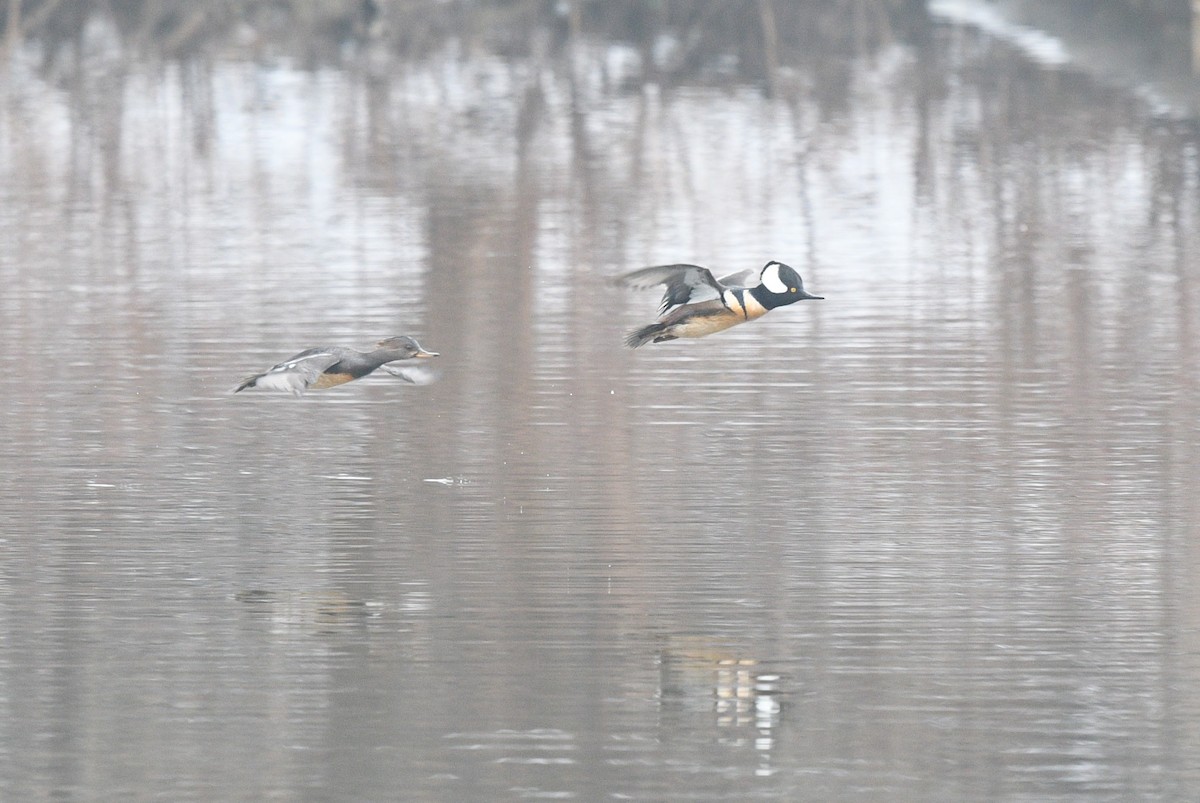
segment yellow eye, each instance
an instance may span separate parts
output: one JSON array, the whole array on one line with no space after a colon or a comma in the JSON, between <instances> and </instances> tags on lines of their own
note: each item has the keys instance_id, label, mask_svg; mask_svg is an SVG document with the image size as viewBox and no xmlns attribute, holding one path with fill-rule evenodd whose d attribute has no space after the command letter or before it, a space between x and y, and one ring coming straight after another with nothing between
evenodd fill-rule
<instances>
[{"instance_id":1,"label":"yellow eye","mask_svg":"<svg viewBox=\"0 0 1200 803\"><path fill-rule=\"evenodd\" d=\"M790 287L790 292L794 293L797 292L797 288L793 287L791 289Z\"/></svg>"}]
</instances>

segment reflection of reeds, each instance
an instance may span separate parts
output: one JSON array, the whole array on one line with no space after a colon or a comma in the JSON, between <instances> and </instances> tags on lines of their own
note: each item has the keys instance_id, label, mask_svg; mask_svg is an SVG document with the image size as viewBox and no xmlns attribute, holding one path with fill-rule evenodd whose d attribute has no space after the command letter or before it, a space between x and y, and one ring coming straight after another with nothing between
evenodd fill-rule
<instances>
[{"instance_id":1,"label":"reflection of reeds","mask_svg":"<svg viewBox=\"0 0 1200 803\"><path fill-rule=\"evenodd\" d=\"M65 3L60 0L10 0L4 26L8 40L30 37L45 41L71 41L92 17L110 15L128 43L149 48L170 57L184 56L241 32L252 32L256 40L274 49L306 55L323 54L336 59L344 43L370 40L411 56L427 53L451 39L487 44L504 52L527 48L531 30L551 31L553 44L562 45L572 34L633 44L646 53L666 35L678 43L672 63L658 67L687 74L735 59L739 69L764 75L779 61L837 49L869 47L893 38L896 18L922 15L926 0L810 0L804 4L771 0L664 0L652 4L636 0L574 1L564 4L549 0L484 0L449 2L395 0L278 0L269 4L239 0L200 4L187 0L120 0L106 4ZM1149 24L1173 27L1190 20L1191 0L1125 0L1111 5L1148 19ZM796 39L779 38L778 31L795 29L788 22L799 17L816 21Z\"/></svg>"},{"instance_id":2,"label":"reflection of reeds","mask_svg":"<svg viewBox=\"0 0 1200 803\"><path fill-rule=\"evenodd\" d=\"M8 41L33 39L56 48L77 40L92 19L103 18L112 23L123 47L171 58L184 58L230 41L249 42L257 48L298 57L305 63L342 59L346 44L369 43L406 58L420 58L452 41L509 56L524 56L548 44L554 51L579 38L628 44L642 53L654 73L676 77L733 73L769 79L777 65L831 48L860 47L892 38L891 13L918 9L922 0L816 0L801 7L776 0L714 0L647 3L633 1L556 3L549 0L473 2L412 2L397 0L282 0L269 4L252 2L196 3L185 0L127 0L105 4L74 4L54 0L10 1L4 25ZM801 26L801 36L781 37L780 30L796 31L799 17L818 22ZM670 57L663 56L662 43L669 42Z\"/></svg>"}]
</instances>

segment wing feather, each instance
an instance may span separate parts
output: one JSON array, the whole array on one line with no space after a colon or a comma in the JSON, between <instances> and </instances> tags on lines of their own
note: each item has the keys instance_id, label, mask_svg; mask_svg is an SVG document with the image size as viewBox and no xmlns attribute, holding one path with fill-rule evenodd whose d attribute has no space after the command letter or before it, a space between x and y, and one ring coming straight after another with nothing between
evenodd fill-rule
<instances>
[{"instance_id":1,"label":"wing feather","mask_svg":"<svg viewBox=\"0 0 1200 803\"><path fill-rule=\"evenodd\" d=\"M755 286L759 284L762 271L762 268L750 268L720 277L717 281L726 288L733 289L741 289Z\"/></svg>"},{"instance_id":2,"label":"wing feather","mask_svg":"<svg viewBox=\"0 0 1200 803\"><path fill-rule=\"evenodd\" d=\"M380 366L379 370L399 378L406 382L419 386L431 384L440 378L440 371L432 366L428 365L426 361L407 361L402 364L387 364Z\"/></svg>"},{"instance_id":3,"label":"wing feather","mask_svg":"<svg viewBox=\"0 0 1200 803\"><path fill-rule=\"evenodd\" d=\"M618 278L618 282L636 289L645 289L662 284L666 288L660 308L660 313L664 312L672 307L720 298L725 286L713 276L710 270L701 266L683 263L669 265L653 266L637 270Z\"/></svg>"},{"instance_id":4,"label":"wing feather","mask_svg":"<svg viewBox=\"0 0 1200 803\"><path fill-rule=\"evenodd\" d=\"M300 395L317 380L324 371L337 363L341 357L323 349L309 349L273 366L266 371L248 378L239 385L235 392L251 387L290 392L294 395Z\"/></svg>"}]
</instances>

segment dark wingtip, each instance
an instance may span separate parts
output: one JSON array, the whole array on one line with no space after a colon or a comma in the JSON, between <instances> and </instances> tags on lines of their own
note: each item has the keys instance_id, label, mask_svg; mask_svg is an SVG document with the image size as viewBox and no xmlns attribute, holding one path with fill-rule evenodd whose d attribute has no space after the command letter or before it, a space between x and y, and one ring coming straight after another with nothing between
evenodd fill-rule
<instances>
[{"instance_id":1,"label":"dark wingtip","mask_svg":"<svg viewBox=\"0 0 1200 803\"><path fill-rule=\"evenodd\" d=\"M636 274L640 273L642 269L637 270L629 271L616 274L608 275L605 280L607 284L617 287L632 288L632 279Z\"/></svg>"}]
</instances>

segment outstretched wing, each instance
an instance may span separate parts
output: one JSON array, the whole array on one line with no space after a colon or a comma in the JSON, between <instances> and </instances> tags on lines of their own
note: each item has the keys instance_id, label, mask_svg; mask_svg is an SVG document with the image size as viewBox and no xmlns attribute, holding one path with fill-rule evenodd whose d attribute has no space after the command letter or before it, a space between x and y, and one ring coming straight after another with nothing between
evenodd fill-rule
<instances>
[{"instance_id":1,"label":"outstretched wing","mask_svg":"<svg viewBox=\"0 0 1200 803\"><path fill-rule=\"evenodd\" d=\"M428 365L428 361L406 361L399 364L395 363L382 365L379 370L399 378L406 382L416 385L426 385L431 384L439 379L441 375L440 371L432 366Z\"/></svg>"},{"instance_id":2,"label":"outstretched wing","mask_svg":"<svg viewBox=\"0 0 1200 803\"><path fill-rule=\"evenodd\" d=\"M660 284L666 287L659 312L664 312L674 306L720 298L725 286L714 277L709 269L700 266L682 263L643 268L624 275L617 280L627 286L643 290Z\"/></svg>"},{"instance_id":3,"label":"outstretched wing","mask_svg":"<svg viewBox=\"0 0 1200 803\"><path fill-rule=\"evenodd\" d=\"M763 268L751 268L722 276L717 280L723 287L732 289L753 287L759 284Z\"/></svg>"},{"instance_id":4,"label":"outstretched wing","mask_svg":"<svg viewBox=\"0 0 1200 803\"><path fill-rule=\"evenodd\" d=\"M320 377L323 372L337 363L341 358L337 355L321 349L309 349L295 356L243 381L234 392L253 387L286 392L299 396Z\"/></svg>"}]
</instances>

